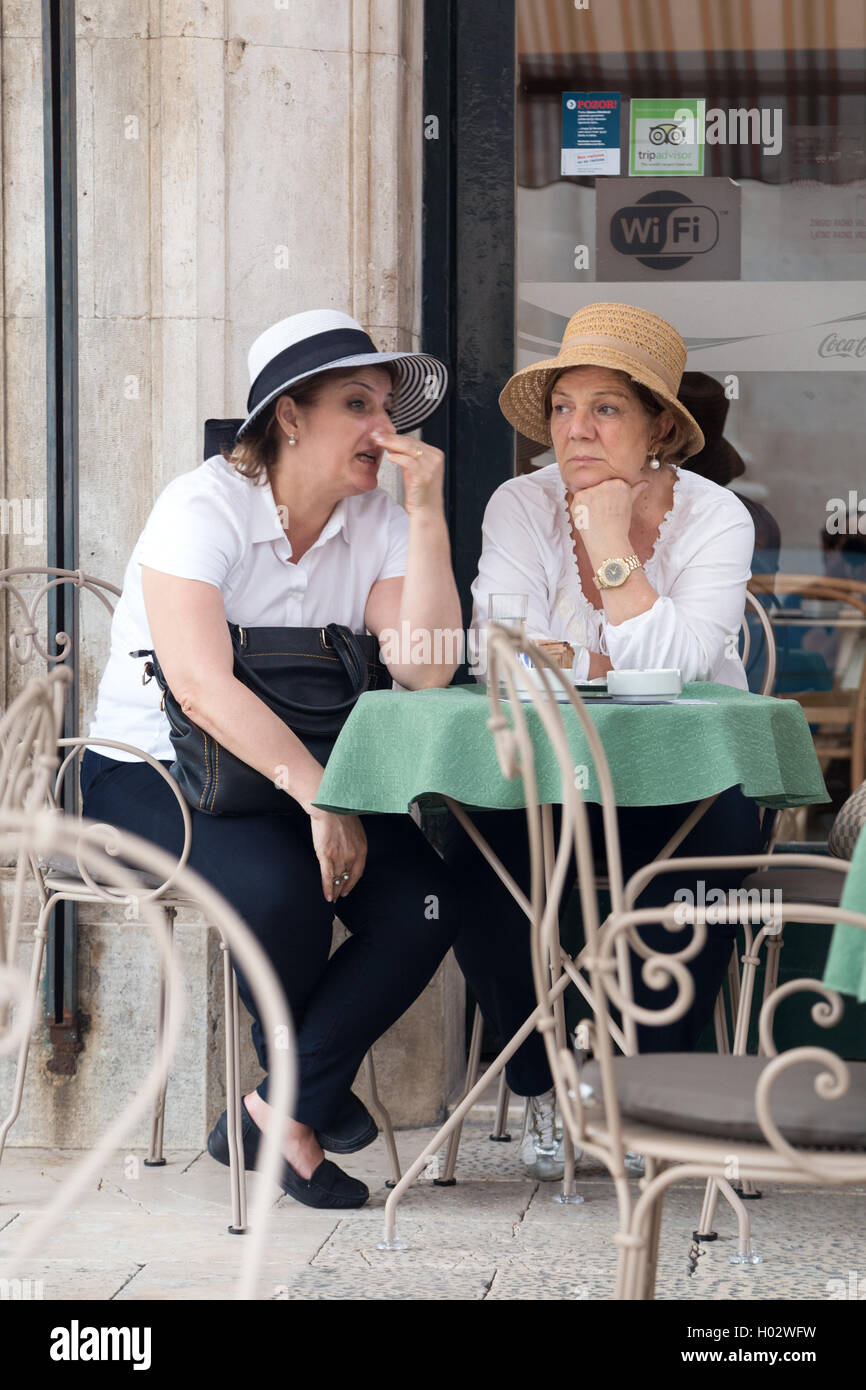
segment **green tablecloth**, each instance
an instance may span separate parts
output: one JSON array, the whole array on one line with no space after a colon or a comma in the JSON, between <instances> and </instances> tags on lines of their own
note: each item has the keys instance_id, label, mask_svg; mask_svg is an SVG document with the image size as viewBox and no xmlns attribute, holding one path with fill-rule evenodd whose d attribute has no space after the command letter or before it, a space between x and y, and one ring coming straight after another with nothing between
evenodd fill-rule
<instances>
[{"instance_id":1,"label":"green tablecloth","mask_svg":"<svg viewBox=\"0 0 866 1390\"><path fill-rule=\"evenodd\" d=\"M853 995L861 1002L866 1002L866 929L838 923L834 930L823 981L832 988ZM850 871L846 878L840 905L846 910L866 912L866 826L864 826L855 845Z\"/></svg>"},{"instance_id":2,"label":"green tablecloth","mask_svg":"<svg viewBox=\"0 0 866 1390\"><path fill-rule=\"evenodd\" d=\"M747 795L772 808L829 801L803 712L796 702L763 697L716 684L686 685L682 698L710 702L657 705L587 704L603 739L619 806L680 804L710 796L738 784ZM443 794L470 808L516 808L523 805L520 778L507 782L500 773L492 736L485 724L490 710L486 692L480 685L414 692L375 691L362 695L334 747L319 791L317 806L336 811L366 813L403 813L416 801L426 810L441 804ZM561 801L559 769L535 709L528 708L529 728L534 733L539 794L543 803ZM576 767L588 767L587 800L600 801L598 785L576 715L567 705L563 710Z\"/></svg>"}]
</instances>

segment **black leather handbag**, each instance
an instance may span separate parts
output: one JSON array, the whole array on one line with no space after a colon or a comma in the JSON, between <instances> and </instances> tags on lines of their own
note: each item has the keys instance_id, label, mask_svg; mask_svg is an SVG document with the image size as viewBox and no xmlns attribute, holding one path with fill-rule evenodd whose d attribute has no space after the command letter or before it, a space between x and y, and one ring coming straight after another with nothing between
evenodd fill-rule
<instances>
[{"instance_id":1,"label":"black leather handbag","mask_svg":"<svg viewBox=\"0 0 866 1390\"><path fill-rule=\"evenodd\" d=\"M369 689L390 688L392 679L379 654L377 638L357 635L338 623L321 628L246 628L228 623L234 655L233 675L259 697L299 738L324 766L342 727L360 695ZM148 657L142 678L144 684L155 677L162 692L161 706L168 718L175 759L170 771L187 801L196 809L211 815L294 814L298 807L281 785L276 765L274 782L234 755L188 719L171 692L154 651L144 650L130 653L134 657Z\"/></svg>"}]
</instances>

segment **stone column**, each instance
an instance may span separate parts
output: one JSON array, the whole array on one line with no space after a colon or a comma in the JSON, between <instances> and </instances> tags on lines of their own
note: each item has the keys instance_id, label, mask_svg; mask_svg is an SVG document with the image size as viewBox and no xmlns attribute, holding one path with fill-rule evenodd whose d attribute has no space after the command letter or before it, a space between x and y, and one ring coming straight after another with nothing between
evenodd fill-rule
<instances>
[{"instance_id":1,"label":"stone column","mask_svg":"<svg viewBox=\"0 0 866 1390\"><path fill-rule=\"evenodd\" d=\"M360 319L382 349L419 346L420 282L422 0L91 0L78 5L77 77L81 440L81 566L120 586L128 556L156 497L170 479L200 463L204 418L242 414L248 386L245 353L256 334L278 317L314 307L344 308ZM6 0L3 20L4 334L5 392L0 461L5 489L44 494L44 341L40 0ZM156 992L153 950L143 934L111 909L81 908L81 1006L92 1021L75 1078L46 1073L47 1039L38 1037L28 1078L26 1108L10 1142L85 1145L143 1073L152 1043ZM399 1123L426 1124L440 1116L459 1077L463 1031L461 978L450 956L420 1001L376 1048L382 1095ZM199 1145L223 1100L220 954L192 916L180 927L188 978L188 1015L167 1103L167 1144ZM82 727L87 729L108 647L108 616L87 602L82 609ZM42 551L25 551L9 536L4 563L45 563ZM4 1059L0 1072L5 1094L10 1065ZM399 496L393 472L383 484Z\"/></svg>"}]
</instances>

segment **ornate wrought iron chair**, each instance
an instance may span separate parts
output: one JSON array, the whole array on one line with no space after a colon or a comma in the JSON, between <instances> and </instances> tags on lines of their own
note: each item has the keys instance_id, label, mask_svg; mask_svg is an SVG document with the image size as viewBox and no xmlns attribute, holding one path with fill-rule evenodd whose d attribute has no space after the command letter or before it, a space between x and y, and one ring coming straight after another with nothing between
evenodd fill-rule
<instances>
[{"instance_id":1,"label":"ornate wrought iron chair","mask_svg":"<svg viewBox=\"0 0 866 1390\"><path fill-rule=\"evenodd\" d=\"M574 778L570 751L558 704L539 690L531 698L561 768L563 822L554 865L544 872L542 823L525 708L517 698L518 650L527 650L548 681L568 687L542 652L501 629L491 635L488 657L510 696L507 716L498 694L498 679L491 679L491 721L503 774L523 778L531 856L532 958L542 1031L564 1121L573 1143L603 1162L613 1178L619 1210L617 1298L653 1298L664 1193L672 1184L690 1177L713 1178L725 1195L733 1169L739 1179L835 1185L863 1182L866 1173L866 1063L844 1063L826 1048L798 1047L777 1056L771 1035L779 1002L805 989L821 996L812 1014L816 1023L829 1027L842 1016L842 999L817 980L793 981L775 990L760 1010L761 1057L712 1054L615 1055L616 1009L626 1038L633 1037L638 1024L660 1026L682 1015L692 1002L693 986L686 963L706 941L708 910L681 903L638 911L631 906L647 879L657 872L759 866L770 856L653 862L613 895L612 911L604 923L599 921L586 809ZM594 1018L581 1028L581 1045L594 1059L580 1068L572 1051L559 1042L552 998L559 968L558 903L571 850L577 856L586 945L577 962L588 975ZM720 921L737 921L770 933L777 921L846 921L866 929L866 914L785 901L770 925L740 898L714 910ZM631 987L630 953L641 959L644 983L657 990L675 984L677 999L662 1010L636 1006ZM675 954L655 955L638 934L640 926L659 922L672 931L692 926L690 942ZM587 734L604 800L612 791L605 756L577 693L567 694ZM625 1157L629 1149L646 1155L646 1174L638 1197L629 1185ZM792 860L805 868L814 856L777 855L773 863Z\"/></svg>"},{"instance_id":2,"label":"ornate wrought iron chair","mask_svg":"<svg viewBox=\"0 0 866 1390\"><path fill-rule=\"evenodd\" d=\"M42 809L46 804L52 779L58 765L57 736L62 723L66 687L71 678L70 673L61 668L42 678L35 678L18 694L0 719L0 812L24 814ZM5 919L0 920L0 972L14 971L18 955L24 887L29 874L39 870L33 857L16 856L11 910ZM0 1030L7 1028L9 1008L5 1002L0 1007Z\"/></svg>"},{"instance_id":3,"label":"ornate wrought iron chair","mask_svg":"<svg viewBox=\"0 0 866 1390\"><path fill-rule=\"evenodd\" d=\"M154 1059L135 1096L83 1160L77 1163L57 1194L21 1239L7 1245L2 1276L10 1279L20 1274L99 1172L102 1165L162 1093L182 1022L184 989L180 957L175 949L167 905L152 893L142 895L142 875L161 883L171 877L178 897L201 912L203 923L218 929L224 954L227 1008L234 978L229 951L251 984L268 1035L278 1041L272 1050L269 1099L278 1115L291 1115L295 1092L295 1053L292 1023L285 997L265 953L240 918L205 880L150 843L107 826L43 808L18 811L0 808L0 853L13 855L18 863L60 855L77 865L81 880L112 893L113 901L135 904L159 951L165 984L163 1026L158 1036ZM274 1125L265 1138L256 1167L263 1178L256 1190L251 1217L251 1237L244 1245L238 1297L254 1298L272 1192L281 1164L278 1127ZM32 1026L36 994L26 976L7 961L0 972L0 1053L25 1049ZM243 1151L240 1139L240 1091L233 1067L232 1050L227 1048L228 1070L229 1139L233 1178L233 1230L245 1226ZM14 925L20 916L23 882L17 881L8 920ZM2 927L5 916L0 900L0 942L7 937ZM12 1025L2 1020L13 1013Z\"/></svg>"},{"instance_id":4,"label":"ornate wrought iron chair","mask_svg":"<svg viewBox=\"0 0 866 1390\"><path fill-rule=\"evenodd\" d=\"M37 657L52 670L69 669L74 654L68 634L57 633L57 651L50 652L40 638L39 610L51 590L62 584L93 594L110 616L121 591L114 585L82 572L41 566L0 570L0 596L8 593L10 610L8 620L10 650L22 667ZM160 879L145 869L134 901L126 894L120 896L128 921L139 905L158 901L165 912L169 933L173 933L178 910L191 906L178 886L191 849L192 823L189 806L164 765L141 749L121 741L79 736L58 739L58 746L68 750L48 791L48 803L55 808L61 804L65 780L87 746L121 750L149 763L170 788L178 807L184 831L182 851L170 872ZM37 989L51 912L59 901L117 904L119 895L111 887L83 874L77 864L59 852L47 860L30 862L41 907L35 937L33 989ZM240 1037L240 1006L236 980L226 954L225 1029L228 1077L233 1085L241 1086ZM395 1183L401 1175L391 1118L377 1093L372 1054L367 1054L366 1067L372 1107L385 1136ZM164 1121L167 1078L155 1098L146 1166L163 1166ZM21 1043L10 1111L0 1125L0 1159L11 1127L20 1113L30 1036ZM236 1229L244 1229L244 1190L242 1167L239 1174L232 1170L232 1203ZM161 977L157 1017L158 1038L165 1025L165 982ZM229 1119L231 1115L231 1096L227 1097Z\"/></svg>"}]
</instances>

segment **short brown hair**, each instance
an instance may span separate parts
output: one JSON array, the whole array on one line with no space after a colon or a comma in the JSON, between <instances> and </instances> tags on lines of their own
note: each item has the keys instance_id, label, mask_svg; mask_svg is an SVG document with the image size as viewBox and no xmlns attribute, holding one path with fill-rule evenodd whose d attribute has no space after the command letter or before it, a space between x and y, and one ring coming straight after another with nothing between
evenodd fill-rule
<instances>
[{"instance_id":1,"label":"short brown hair","mask_svg":"<svg viewBox=\"0 0 866 1390\"><path fill-rule=\"evenodd\" d=\"M687 443L688 433L686 426L678 417L675 412L671 411L672 423L663 439L657 442L657 455L661 463L672 464L680 461ZM660 401L648 387L630 377L626 371L610 368L629 387L638 401L648 414L656 417L669 408L666 402ZM557 382L565 373L574 369L569 366L552 374L545 391L543 406L545 417L549 423L552 413L552 394Z\"/></svg>"},{"instance_id":2,"label":"short brown hair","mask_svg":"<svg viewBox=\"0 0 866 1390\"><path fill-rule=\"evenodd\" d=\"M347 375L353 368L326 370L304 380L277 396L255 420L231 449L223 447L222 454L241 475L257 481L275 465L279 453L281 428L276 416L277 402L284 397L290 397L296 405L307 406L315 403L327 377ZM394 363L371 363L387 371L393 387L397 385L398 371Z\"/></svg>"}]
</instances>

